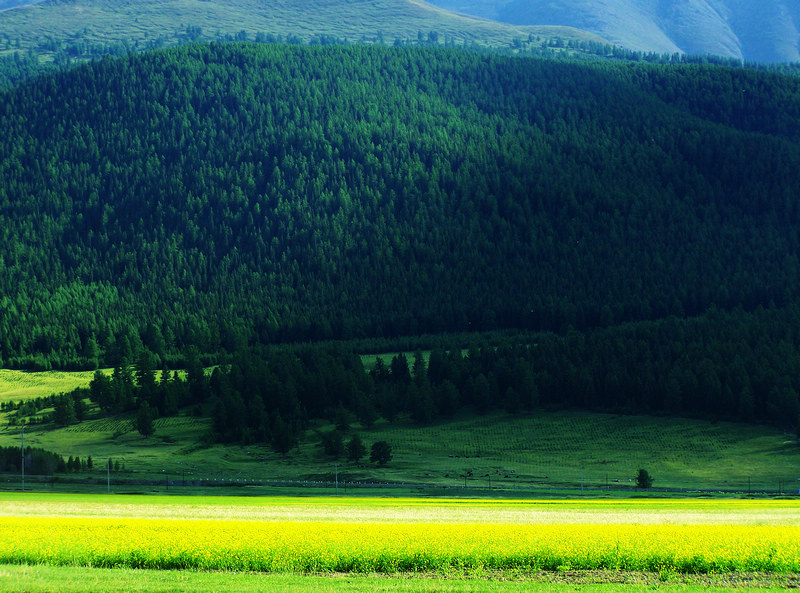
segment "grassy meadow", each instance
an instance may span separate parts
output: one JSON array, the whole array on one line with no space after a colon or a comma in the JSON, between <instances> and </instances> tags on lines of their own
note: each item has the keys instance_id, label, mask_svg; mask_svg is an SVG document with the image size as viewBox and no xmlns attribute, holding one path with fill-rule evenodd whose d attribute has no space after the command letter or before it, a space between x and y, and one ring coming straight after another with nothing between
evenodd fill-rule
<instances>
[{"instance_id":1,"label":"grassy meadow","mask_svg":"<svg viewBox=\"0 0 800 593\"><path fill-rule=\"evenodd\" d=\"M533 590L560 591L580 583L591 590L638 591L644 588L689 591L733 585L784 588L796 583L800 565L800 504L795 501L739 500L484 500L318 497L294 498L87 496L82 495L0 494L0 526L6 535L0 543L0 584L4 591L46 591L57 582L60 590L99 590L101 581L108 590L262 590L291 586L292 590L504 591Z\"/></svg>"},{"instance_id":2,"label":"grassy meadow","mask_svg":"<svg viewBox=\"0 0 800 593\"><path fill-rule=\"evenodd\" d=\"M257 1L146 0L133 3L119 1L79 0L72 2L49 2L0 13L0 53L31 49L45 57L52 55L50 40L61 42L83 41L91 45L126 45L132 49L145 49L154 45L167 45L189 40L186 27L195 27L200 39L213 40L225 35L234 36L244 31L251 41L260 33L286 37L292 35L307 43L313 36L325 35L356 42L377 42L381 33L385 43L392 44L396 38L416 40L420 31L426 38L430 31L436 31L442 44L446 38L455 39L458 44L472 41L487 45L509 45L514 38L527 40L529 35L544 39L553 38L604 41L597 36L566 27L515 26L450 13L431 5L411 0L386 0L316 1L273 2L268 5Z\"/></svg>"},{"instance_id":3,"label":"grassy meadow","mask_svg":"<svg viewBox=\"0 0 800 593\"><path fill-rule=\"evenodd\" d=\"M180 485L200 480L239 480L244 482L299 481L334 482L336 472L343 488L347 482L422 484L443 488L488 491L546 492L550 490L629 491L634 487L637 468L647 468L655 480L654 487L683 490L760 491L795 493L800 485L800 449L794 439L772 428L671 418L637 417L562 411L513 416L502 413L463 417L420 428L409 421L395 425L379 422L369 430L354 424L349 434L359 434L367 445L383 439L393 446L393 458L387 467L378 467L364 459L358 464L325 456L320 443L320 434L335 427L317 422L306 433L300 444L285 457L262 445L238 446L208 444L204 439L210 429L210 420L189 415L156 419L154 436L145 439L134 429L133 415L92 419L64 428L54 428L51 424L26 426L25 443L72 457L118 460L126 469L118 478L170 477ZM20 427L10 425L0 414L0 446L19 444ZM102 463L93 471L79 477L106 481Z\"/></svg>"},{"instance_id":4,"label":"grassy meadow","mask_svg":"<svg viewBox=\"0 0 800 593\"><path fill-rule=\"evenodd\" d=\"M587 493L632 492L638 468L646 468L654 478L655 489L725 491L796 494L800 486L800 447L793 436L769 427L664 417L628 416L569 411L546 411L512 416L501 411L481 416L464 415L423 427L404 419L392 425L380 420L369 429L354 423L344 440L357 433L369 447L374 441L387 440L393 448L393 458L387 467L377 467L365 458L358 464L324 455L320 435L335 428L324 421L314 421L296 448L284 457L265 445L214 445L206 438L211 428L210 419L187 414L155 420L155 435L145 439L135 430L133 414L102 418L89 402L89 420L59 429L50 423L26 425L25 444L53 451L65 457L117 460L125 470L113 476L118 491L126 491L123 480L158 480L143 489L155 493L171 487L237 481L244 484L238 491L261 491L277 482L318 482L331 488L337 473L341 489L353 488L353 483L391 484L413 489L421 483L433 488L428 493L464 492L494 494L504 491L526 496L568 490ZM18 401L87 386L93 372L29 372L2 370L0 374L0 401ZM76 490L103 490L107 487L104 461L97 462L93 471L71 475L62 488ZM20 443L20 427L8 424L13 411L0 414L0 446L14 446ZM0 488L19 488L12 479ZM31 478L27 488L37 487Z\"/></svg>"},{"instance_id":5,"label":"grassy meadow","mask_svg":"<svg viewBox=\"0 0 800 593\"><path fill-rule=\"evenodd\" d=\"M49 396L55 393L66 393L78 388L88 387L95 371L68 372L64 371L33 372L5 369L0 369L0 402L17 401ZM111 368L103 371L111 374Z\"/></svg>"}]
</instances>

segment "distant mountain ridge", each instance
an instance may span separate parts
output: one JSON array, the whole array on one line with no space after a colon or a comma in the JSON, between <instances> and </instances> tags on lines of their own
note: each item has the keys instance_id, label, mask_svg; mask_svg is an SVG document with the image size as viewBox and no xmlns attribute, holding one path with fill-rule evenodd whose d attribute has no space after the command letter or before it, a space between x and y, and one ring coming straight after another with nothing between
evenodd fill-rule
<instances>
[{"instance_id":1,"label":"distant mountain ridge","mask_svg":"<svg viewBox=\"0 0 800 593\"><path fill-rule=\"evenodd\" d=\"M597 34L628 49L661 53L709 54L757 62L800 62L800 3L790 0L647 0L543 0L429 0L434 4L450 10L519 25L526 24L570 26Z\"/></svg>"}]
</instances>

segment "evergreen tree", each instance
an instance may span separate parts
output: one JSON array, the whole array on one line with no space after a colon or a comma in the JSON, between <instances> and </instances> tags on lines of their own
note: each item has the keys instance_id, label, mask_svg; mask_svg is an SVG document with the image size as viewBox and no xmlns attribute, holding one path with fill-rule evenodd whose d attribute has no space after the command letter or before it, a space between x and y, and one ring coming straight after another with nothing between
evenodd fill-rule
<instances>
[{"instance_id":1,"label":"evergreen tree","mask_svg":"<svg viewBox=\"0 0 800 593\"><path fill-rule=\"evenodd\" d=\"M284 421L278 413L274 418L272 430L272 445L276 452L286 455L297 443L297 438L290 424Z\"/></svg>"},{"instance_id":2,"label":"evergreen tree","mask_svg":"<svg viewBox=\"0 0 800 593\"><path fill-rule=\"evenodd\" d=\"M137 361L135 374L136 384L138 388L138 397L140 401L146 401L152 406L157 407L157 400L158 398L154 359L152 353L145 349L141 349Z\"/></svg>"},{"instance_id":3,"label":"evergreen tree","mask_svg":"<svg viewBox=\"0 0 800 593\"><path fill-rule=\"evenodd\" d=\"M186 357L187 369L187 378L189 403L201 403L209 396L209 385L202 365L199 358L198 348L192 345L187 351Z\"/></svg>"},{"instance_id":4,"label":"evergreen tree","mask_svg":"<svg viewBox=\"0 0 800 593\"><path fill-rule=\"evenodd\" d=\"M653 483L653 479L649 473L646 469L639 469L637 473L636 480L637 488L643 489L647 489L651 488Z\"/></svg>"},{"instance_id":5,"label":"evergreen tree","mask_svg":"<svg viewBox=\"0 0 800 593\"><path fill-rule=\"evenodd\" d=\"M102 411L107 413L117 409L117 403L115 395L115 391L112 385L112 380L100 370L96 370L89 386L90 394L90 399L99 406Z\"/></svg>"},{"instance_id":6,"label":"evergreen tree","mask_svg":"<svg viewBox=\"0 0 800 593\"><path fill-rule=\"evenodd\" d=\"M367 451L366 446L358 434L354 434L352 438L348 442L346 446L347 454L347 459L358 464L363 457L365 456Z\"/></svg>"},{"instance_id":7,"label":"evergreen tree","mask_svg":"<svg viewBox=\"0 0 800 593\"><path fill-rule=\"evenodd\" d=\"M69 395L62 394L56 398L53 417L54 423L58 426L68 426L77 422L74 402L73 398Z\"/></svg>"},{"instance_id":8,"label":"evergreen tree","mask_svg":"<svg viewBox=\"0 0 800 593\"><path fill-rule=\"evenodd\" d=\"M147 401L142 401L139 408L136 418L135 426L137 430L142 436L146 438L150 436L154 433L154 422L153 413L151 408Z\"/></svg>"},{"instance_id":9,"label":"evergreen tree","mask_svg":"<svg viewBox=\"0 0 800 593\"><path fill-rule=\"evenodd\" d=\"M134 409L134 405L135 399L134 395L135 389L134 379L131 370L124 358L121 363L114 368L111 379L113 394L111 398L115 405L115 411L124 411Z\"/></svg>"},{"instance_id":10,"label":"evergreen tree","mask_svg":"<svg viewBox=\"0 0 800 593\"><path fill-rule=\"evenodd\" d=\"M391 380L396 383L402 385L408 385L411 381L411 374L408 365L407 359L404 353L399 353L393 357L391 361L390 372Z\"/></svg>"}]
</instances>

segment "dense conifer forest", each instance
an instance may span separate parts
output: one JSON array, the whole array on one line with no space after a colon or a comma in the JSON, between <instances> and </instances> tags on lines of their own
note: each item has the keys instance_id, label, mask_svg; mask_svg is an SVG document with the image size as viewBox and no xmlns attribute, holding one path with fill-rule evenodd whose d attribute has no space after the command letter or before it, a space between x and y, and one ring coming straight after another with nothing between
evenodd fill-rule
<instances>
[{"instance_id":1,"label":"dense conifer forest","mask_svg":"<svg viewBox=\"0 0 800 593\"><path fill-rule=\"evenodd\" d=\"M21 368L84 368L137 362L143 377L166 363L241 360L204 382L164 378L185 386L165 397L152 391L97 401L109 411L147 407L163 415L192 404L217 408L215 432L220 439L288 442L308 417L341 409L363 420L406 412L423 423L463 407L519 409L547 405L743 418L795 426L798 413L798 351L800 132L800 78L781 74L713 65L562 61L507 57L441 48L197 44L98 61L25 80L0 95L0 363ZM245 348L261 345L357 339L363 343L406 336L513 329L514 340L461 354L462 344L435 350L426 372L411 363L367 374L347 349L323 355L280 350L291 361L246 363ZM333 396L319 386L333 380L319 368L339 368ZM259 390L242 388L250 372L263 375Z\"/></svg>"}]
</instances>

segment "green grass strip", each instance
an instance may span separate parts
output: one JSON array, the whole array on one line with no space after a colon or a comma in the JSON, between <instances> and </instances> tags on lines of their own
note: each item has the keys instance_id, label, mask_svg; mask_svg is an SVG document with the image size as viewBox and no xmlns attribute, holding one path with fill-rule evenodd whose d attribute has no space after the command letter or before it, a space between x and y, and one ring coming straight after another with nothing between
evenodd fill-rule
<instances>
[{"instance_id":1,"label":"green grass strip","mask_svg":"<svg viewBox=\"0 0 800 593\"><path fill-rule=\"evenodd\" d=\"M64 567L0 565L0 589L6 593L107 593L117 591L145 593L251 593L283 593L288 590L297 593L359 593L363 592L428 593L520 593L525 592L568 593L580 584L582 593L644 593L656 590L662 593L729 593L734 585L739 592L752 590L764 593L783 591L796 584L796 580L752 575L744 577L722 575L713 579L683 579L676 581L672 574L648 574L594 573L587 578L569 574L495 574L469 577L445 578L435 575L406 575L390 577L383 575L303 575L137 570Z\"/></svg>"}]
</instances>

